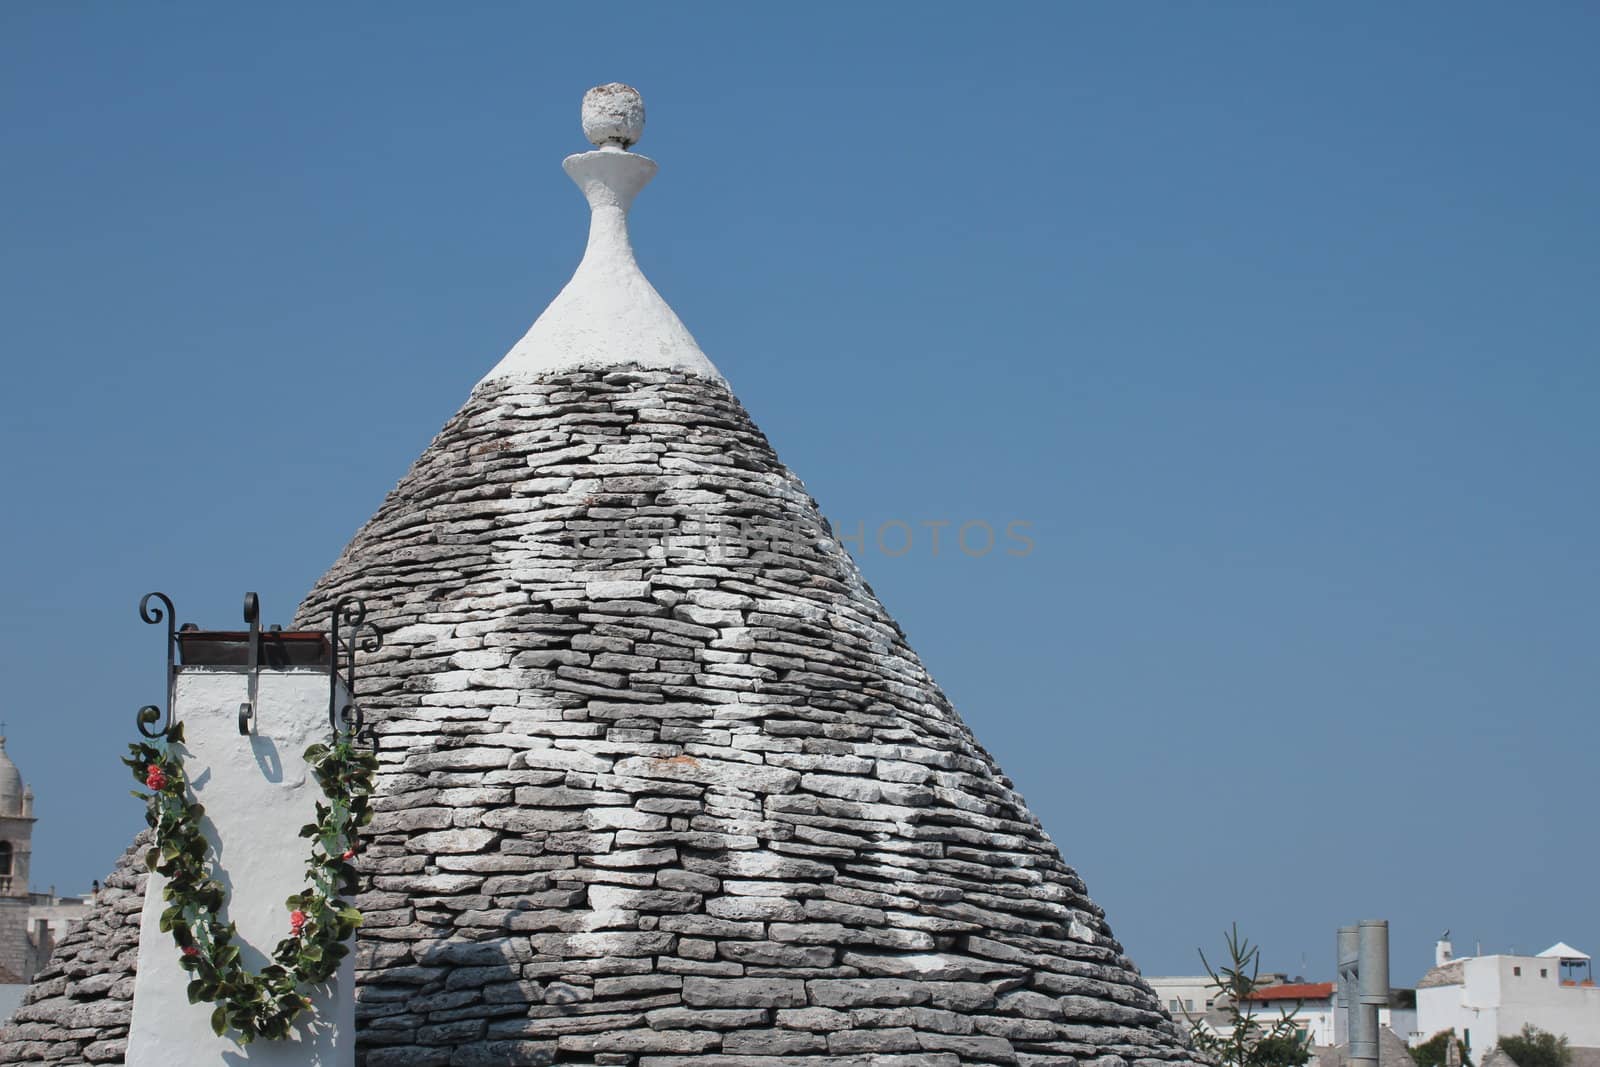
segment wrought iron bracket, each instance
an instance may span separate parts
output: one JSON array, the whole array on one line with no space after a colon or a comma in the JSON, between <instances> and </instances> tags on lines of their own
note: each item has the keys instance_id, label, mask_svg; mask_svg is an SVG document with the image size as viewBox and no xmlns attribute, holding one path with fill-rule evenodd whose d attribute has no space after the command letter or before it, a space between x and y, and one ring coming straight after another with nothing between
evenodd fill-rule
<instances>
[{"instance_id":1,"label":"wrought iron bracket","mask_svg":"<svg viewBox=\"0 0 1600 1067\"><path fill-rule=\"evenodd\" d=\"M344 737L363 742L374 742L374 733L365 721L357 695L356 655L378 651L383 645L379 629L367 620L367 607L356 597L343 597L335 604L327 637L328 650L329 720L335 739ZM166 694L164 705L147 704L137 711L137 726L142 735L151 739L165 738L174 725L174 695L181 634L196 629L193 625L176 626L173 601L162 592L149 592L139 601L139 616L145 624L165 624L167 632ZM243 615L246 626L246 699L239 704L237 722L240 735L250 736L257 722L260 671L269 654L279 656L282 650L265 642L282 629L276 626L261 628L259 595L251 591L244 596Z\"/></svg>"},{"instance_id":2,"label":"wrought iron bracket","mask_svg":"<svg viewBox=\"0 0 1600 1067\"><path fill-rule=\"evenodd\" d=\"M241 703L238 714L238 728L241 735L248 736L251 732L251 724L254 717L254 708L258 695L258 683L261 658L261 637L259 603L258 593L248 592L244 596L243 617L248 627L247 678L247 700Z\"/></svg>"},{"instance_id":3,"label":"wrought iron bracket","mask_svg":"<svg viewBox=\"0 0 1600 1067\"><path fill-rule=\"evenodd\" d=\"M139 732L148 739L164 738L172 726L173 691L178 642L173 601L162 592L149 592L142 597L139 604L139 614L142 621L153 625L165 623L167 634L166 646L165 707L147 704L138 710L136 719ZM159 601L160 606L151 606L152 599ZM151 730L152 725L158 723L159 727Z\"/></svg>"},{"instance_id":4,"label":"wrought iron bracket","mask_svg":"<svg viewBox=\"0 0 1600 1067\"><path fill-rule=\"evenodd\" d=\"M339 599L334 606L329 631L330 650L329 665L329 719L334 739L346 736L356 741L373 741L372 731L364 722L364 718L357 696L356 657L358 652L374 653L382 647L382 635L375 625L366 621L367 607L358 598L348 596ZM349 699L341 702L339 690L341 681Z\"/></svg>"}]
</instances>

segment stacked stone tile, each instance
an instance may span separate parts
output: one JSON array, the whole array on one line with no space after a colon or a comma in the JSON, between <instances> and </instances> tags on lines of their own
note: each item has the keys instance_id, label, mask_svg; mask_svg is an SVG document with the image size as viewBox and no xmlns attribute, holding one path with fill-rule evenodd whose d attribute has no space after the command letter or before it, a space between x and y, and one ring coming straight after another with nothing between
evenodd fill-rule
<instances>
[{"instance_id":1,"label":"stacked stone tile","mask_svg":"<svg viewBox=\"0 0 1600 1067\"><path fill-rule=\"evenodd\" d=\"M924 670L804 492L725 386L680 374L623 370L569 373L526 384L487 383L451 422L306 601L300 622L324 618L337 596L362 596L389 637L365 670L365 705L383 720L382 816L365 857L373 888L363 899L361 1029L370 1065L513 1062L630 1063L654 1067L747 1063L1064 1064L1111 1054L1135 1061L1188 1055L1072 871Z\"/></svg>"},{"instance_id":2,"label":"stacked stone tile","mask_svg":"<svg viewBox=\"0 0 1600 1067\"><path fill-rule=\"evenodd\" d=\"M493 376L481 383L301 606L297 625L321 628L339 596L362 597L386 639L362 664L362 704L379 737L378 816L362 849L364 925L358 935L358 1057L368 1067L449 1067L545 1063L647 1067L909 1067L1190 1063L1192 1053L1039 823L933 682L807 495L715 371L624 363ZM63 950L5 1040L0 1062L120 1062L137 913L131 853L115 880L121 894Z\"/></svg>"},{"instance_id":3,"label":"stacked stone tile","mask_svg":"<svg viewBox=\"0 0 1600 1067\"><path fill-rule=\"evenodd\" d=\"M48 965L35 976L22 1003L9 1026L0 1026L0 1064L44 1062L55 1064L122 1063L129 1026L145 877L142 857L152 841L147 830L139 835L104 882L87 917L58 940Z\"/></svg>"}]
</instances>

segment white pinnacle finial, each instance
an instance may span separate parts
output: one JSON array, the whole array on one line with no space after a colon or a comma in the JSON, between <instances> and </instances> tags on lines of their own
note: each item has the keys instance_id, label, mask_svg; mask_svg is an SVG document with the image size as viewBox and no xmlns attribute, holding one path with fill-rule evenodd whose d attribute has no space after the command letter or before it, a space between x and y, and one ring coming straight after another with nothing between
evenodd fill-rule
<instances>
[{"instance_id":1,"label":"white pinnacle finial","mask_svg":"<svg viewBox=\"0 0 1600 1067\"><path fill-rule=\"evenodd\" d=\"M654 176L658 165L648 157L626 151L642 135L645 107L637 90L614 82L587 91L581 108L584 133L599 149L568 156L562 166L590 202L591 218L588 245L574 276L523 337L482 381L533 377L573 370L634 366L646 369L674 371L721 381L721 377L687 329L640 271L628 236L627 215L635 197Z\"/></svg>"},{"instance_id":2,"label":"white pinnacle finial","mask_svg":"<svg viewBox=\"0 0 1600 1067\"><path fill-rule=\"evenodd\" d=\"M582 126L587 139L597 147L626 150L639 141L645 124L645 110L641 94L633 88L621 83L609 83L589 90L584 96L581 109Z\"/></svg>"}]
</instances>

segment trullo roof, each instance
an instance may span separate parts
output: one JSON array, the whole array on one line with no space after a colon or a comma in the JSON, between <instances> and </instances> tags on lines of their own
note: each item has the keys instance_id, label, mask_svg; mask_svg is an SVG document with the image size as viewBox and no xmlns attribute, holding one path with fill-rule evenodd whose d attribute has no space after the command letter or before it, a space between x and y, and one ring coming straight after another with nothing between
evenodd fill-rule
<instances>
[{"instance_id":1,"label":"trullo roof","mask_svg":"<svg viewBox=\"0 0 1600 1067\"><path fill-rule=\"evenodd\" d=\"M363 662L365 706L381 737L380 817L364 852L366 922L359 934L360 1056L369 1067L547 1063L649 1067L952 1067L962 1064L1190 1063L1191 1054L1072 869L924 669L807 494L637 267L626 239L626 209L655 166L628 151L643 121L636 93L611 85L586 99L585 127L601 148L565 162L595 210L587 254L573 281L449 422L302 604L298 623L320 626L338 596L360 595L386 635L383 650ZM126 920L105 919L72 958L57 960L16 1030L33 1057L116 1039L126 1024L126 1001L84 992L92 972L125 969Z\"/></svg>"}]
</instances>

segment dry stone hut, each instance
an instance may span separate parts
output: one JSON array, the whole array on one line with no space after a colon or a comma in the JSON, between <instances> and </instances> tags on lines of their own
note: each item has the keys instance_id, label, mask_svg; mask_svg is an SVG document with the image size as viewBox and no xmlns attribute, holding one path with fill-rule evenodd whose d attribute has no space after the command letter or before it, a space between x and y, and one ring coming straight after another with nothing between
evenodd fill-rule
<instances>
[{"instance_id":1,"label":"dry stone hut","mask_svg":"<svg viewBox=\"0 0 1600 1067\"><path fill-rule=\"evenodd\" d=\"M598 148L564 161L593 209L588 249L574 277L524 337L482 381L303 603L296 623L321 627L337 597L360 595L387 638L363 666L364 707L379 726L381 816L364 849L366 923L359 934L359 1052L366 1067L446 1067L546 1063L651 1067L908 1067L1192 1063L1190 1051L1055 845L929 676L817 510L689 333L637 268L625 231L628 208L657 165L628 150L642 130L643 107L632 89L608 85L585 98L584 129ZM58 953L5 1038L4 1062L121 1062L140 879L131 853L108 883L107 903Z\"/></svg>"}]
</instances>

